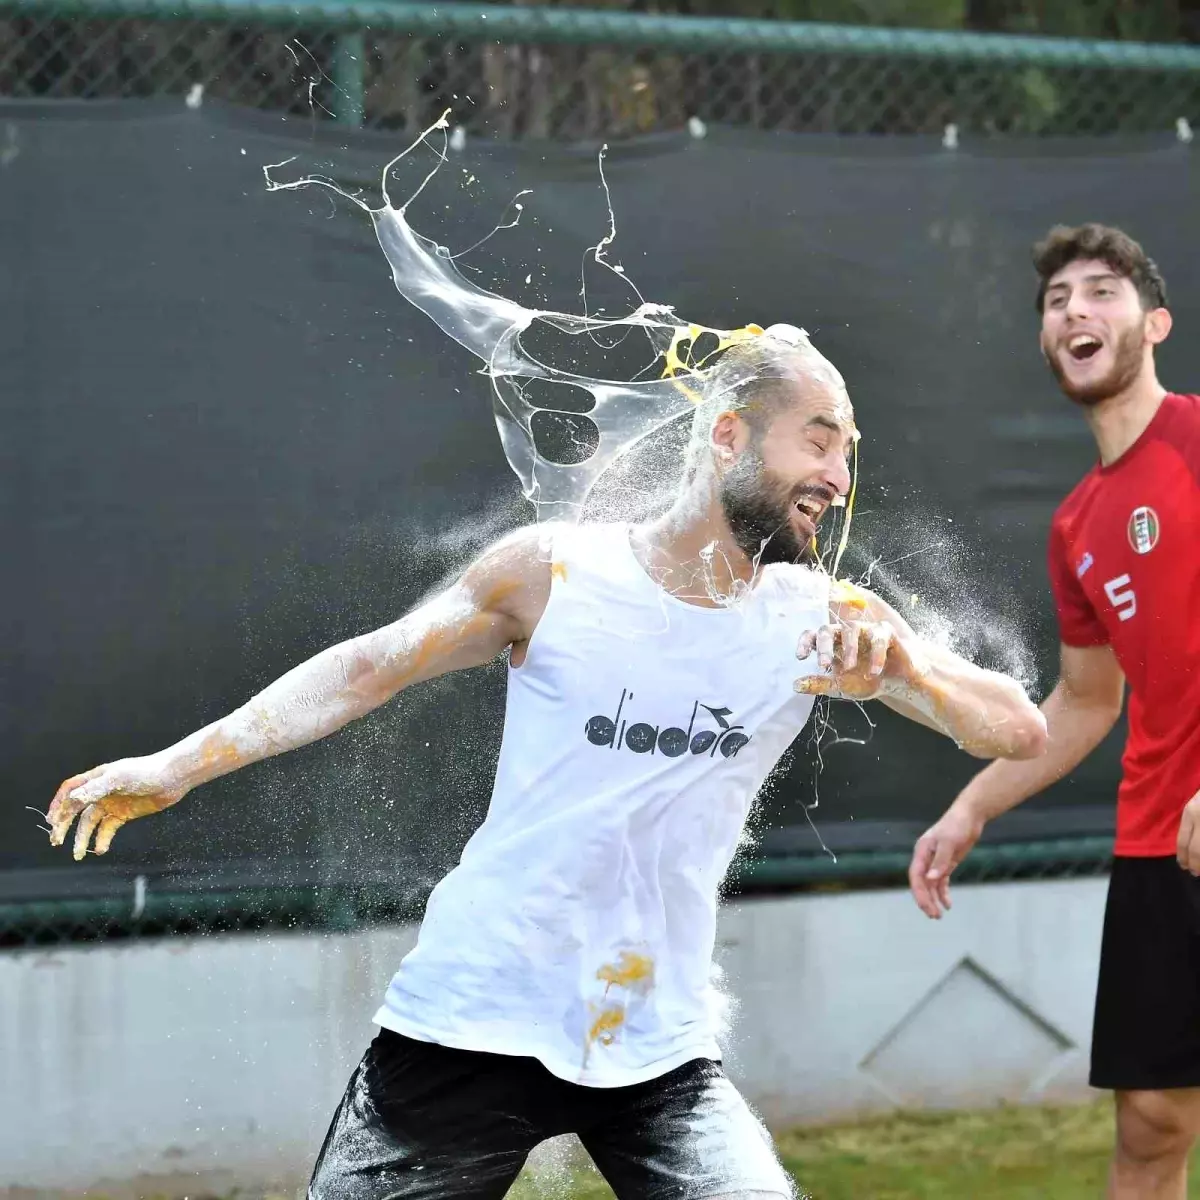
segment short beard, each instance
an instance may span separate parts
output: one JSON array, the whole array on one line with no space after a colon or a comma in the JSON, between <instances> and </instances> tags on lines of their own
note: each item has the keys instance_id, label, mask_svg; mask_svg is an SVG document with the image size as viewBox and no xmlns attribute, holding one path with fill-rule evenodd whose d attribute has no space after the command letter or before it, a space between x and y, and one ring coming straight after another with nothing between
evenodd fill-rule
<instances>
[{"instance_id":1,"label":"short beard","mask_svg":"<svg viewBox=\"0 0 1200 1200\"><path fill-rule=\"evenodd\" d=\"M1070 383L1060 363L1057 353L1046 355L1048 364L1064 394L1075 403L1083 407L1091 408L1127 390L1135 382L1143 367L1143 328L1135 327L1124 332L1119 336L1114 352L1114 362L1111 370L1102 378L1084 387L1077 387Z\"/></svg>"},{"instance_id":2,"label":"short beard","mask_svg":"<svg viewBox=\"0 0 1200 1200\"><path fill-rule=\"evenodd\" d=\"M762 565L816 561L811 544L801 544L789 519L791 505L790 492L779 483L765 466L756 446L750 444L720 481L720 501L735 544L751 562Z\"/></svg>"}]
</instances>

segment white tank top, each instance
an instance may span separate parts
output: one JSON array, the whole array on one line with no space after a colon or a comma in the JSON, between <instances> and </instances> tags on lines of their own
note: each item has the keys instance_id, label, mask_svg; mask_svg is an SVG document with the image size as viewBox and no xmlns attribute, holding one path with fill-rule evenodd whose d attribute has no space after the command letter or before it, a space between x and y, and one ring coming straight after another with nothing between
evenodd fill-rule
<instances>
[{"instance_id":1,"label":"white tank top","mask_svg":"<svg viewBox=\"0 0 1200 1200\"><path fill-rule=\"evenodd\" d=\"M521 667L510 667L503 739L489 811L454 870L432 891L416 947L403 961L374 1020L403 1035L465 1049L534 1057L564 1080L592 1086L624 1086L657 1077L696 1057L718 1058L719 998L712 983L718 888L736 851L755 792L809 718L813 699L794 693L795 679L816 672L815 657L802 664L794 656L800 633L828 620L828 580L816 571L792 565L766 567L748 596L733 607L709 608L681 602L656 585L632 554L627 526L603 525L554 530L551 594Z\"/></svg>"}]
</instances>

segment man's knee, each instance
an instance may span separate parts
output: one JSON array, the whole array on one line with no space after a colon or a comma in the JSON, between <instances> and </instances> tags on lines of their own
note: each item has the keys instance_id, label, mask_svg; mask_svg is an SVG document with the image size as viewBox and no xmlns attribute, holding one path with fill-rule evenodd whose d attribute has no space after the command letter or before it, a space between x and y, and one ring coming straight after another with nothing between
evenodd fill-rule
<instances>
[{"instance_id":1,"label":"man's knee","mask_svg":"<svg viewBox=\"0 0 1200 1200\"><path fill-rule=\"evenodd\" d=\"M1185 1159L1200 1132L1200 1089L1180 1089L1161 1091L1129 1091L1117 1093L1117 1149L1120 1156L1130 1162L1146 1162Z\"/></svg>"}]
</instances>

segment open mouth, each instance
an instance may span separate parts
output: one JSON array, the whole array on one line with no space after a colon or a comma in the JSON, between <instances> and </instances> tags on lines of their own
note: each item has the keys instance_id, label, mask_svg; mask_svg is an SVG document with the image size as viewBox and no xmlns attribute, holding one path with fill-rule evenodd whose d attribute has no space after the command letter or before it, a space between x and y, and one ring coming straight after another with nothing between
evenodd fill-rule
<instances>
[{"instance_id":1,"label":"open mouth","mask_svg":"<svg viewBox=\"0 0 1200 1200\"><path fill-rule=\"evenodd\" d=\"M1070 356L1077 362L1082 362L1090 360L1102 349L1102 343L1095 335L1085 334L1077 334L1070 338L1067 344L1067 350Z\"/></svg>"},{"instance_id":2,"label":"open mouth","mask_svg":"<svg viewBox=\"0 0 1200 1200\"><path fill-rule=\"evenodd\" d=\"M797 519L797 524L806 537L812 537L816 535L818 525L828 505L822 500L811 496L802 496L794 502L793 506Z\"/></svg>"}]
</instances>

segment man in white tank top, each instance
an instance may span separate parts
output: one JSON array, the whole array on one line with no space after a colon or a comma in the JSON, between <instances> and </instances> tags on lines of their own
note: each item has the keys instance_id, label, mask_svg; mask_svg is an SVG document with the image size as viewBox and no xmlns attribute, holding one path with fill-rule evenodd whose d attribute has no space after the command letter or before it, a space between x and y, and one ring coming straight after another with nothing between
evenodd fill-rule
<instances>
[{"instance_id":1,"label":"man in white tank top","mask_svg":"<svg viewBox=\"0 0 1200 1200\"><path fill-rule=\"evenodd\" d=\"M619 1197L792 1196L792 1188L759 1122L722 1072L710 978L718 893L758 787L807 721L815 694L880 701L943 732L977 757L1025 758L1045 750L1045 722L1015 682L921 641L892 609L870 593L831 586L808 550L824 512L851 487L848 460L857 433L842 378L798 331L774 330L728 351L705 378L684 488L669 512L648 524L523 529L482 554L454 585L392 625L328 649L284 676L235 712L158 754L111 763L65 781L50 809L53 843L61 844L76 816L75 856L105 852L122 823L173 805L196 786L244 765L327 736L420 681L510 655L503 743L488 817L430 899L417 945L400 965L375 1018L381 1028L351 1080L322 1149L308 1191L312 1200L503 1196L539 1141L576 1133Z\"/></svg>"}]
</instances>

